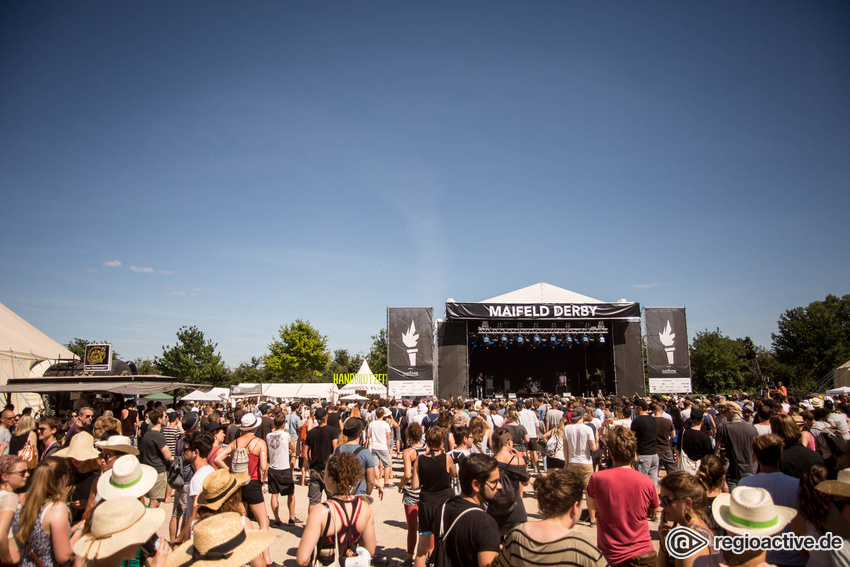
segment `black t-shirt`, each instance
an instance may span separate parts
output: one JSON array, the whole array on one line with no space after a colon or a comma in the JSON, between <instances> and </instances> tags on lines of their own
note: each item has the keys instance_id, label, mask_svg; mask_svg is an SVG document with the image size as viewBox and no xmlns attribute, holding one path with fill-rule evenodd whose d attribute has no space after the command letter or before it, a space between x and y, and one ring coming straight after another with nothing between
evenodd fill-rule
<instances>
[{"instance_id":1,"label":"black t-shirt","mask_svg":"<svg viewBox=\"0 0 850 567\"><path fill-rule=\"evenodd\" d=\"M459 566L473 566L478 565L478 553L489 551L500 552L500 540L499 529L495 519L478 506L459 497L451 498L446 504L443 530L447 530L464 510L473 509L462 516L446 538L446 553L452 565Z\"/></svg>"},{"instance_id":2,"label":"black t-shirt","mask_svg":"<svg viewBox=\"0 0 850 567\"><path fill-rule=\"evenodd\" d=\"M671 452L671 434L674 430L674 426L671 420L663 417L655 417L657 426L656 446L658 451Z\"/></svg>"},{"instance_id":3,"label":"black t-shirt","mask_svg":"<svg viewBox=\"0 0 850 567\"><path fill-rule=\"evenodd\" d=\"M139 451L142 464L146 464L153 467L159 473L166 472L166 464L161 452L161 449L167 445L166 439L163 432L151 429L143 436L139 445Z\"/></svg>"},{"instance_id":4,"label":"black t-shirt","mask_svg":"<svg viewBox=\"0 0 850 567\"><path fill-rule=\"evenodd\" d=\"M333 441L339 437L339 429L325 425L316 427L307 432L306 443L310 450L309 457L309 465L311 469L323 470L326 463L333 451Z\"/></svg>"},{"instance_id":5,"label":"black t-shirt","mask_svg":"<svg viewBox=\"0 0 850 567\"><path fill-rule=\"evenodd\" d=\"M637 443L638 455L653 455L657 454L656 442L657 434L657 423L654 416L648 415L639 415L631 422L631 430L636 433Z\"/></svg>"},{"instance_id":6,"label":"black t-shirt","mask_svg":"<svg viewBox=\"0 0 850 567\"><path fill-rule=\"evenodd\" d=\"M759 434L753 425L742 421L733 421L723 424L719 424L716 439L725 449L725 454L729 462L727 473L727 478L734 480L740 480L742 472L755 474L755 463L752 452L752 440Z\"/></svg>"},{"instance_id":7,"label":"black t-shirt","mask_svg":"<svg viewBox=\"0 0 850 567\"><path fill-rule=\"evenodd\" d=\"M327 426L339 429L340 421L340 416L338 412L334 411L332 412L328 412L327 419Z\"/></svg>"},{"instance_id":8,"label":"black t-shirt","mask_svg":"<svg viewBox=\"0 0 850 567\"><path fill-rule=\"evenodd\" d=\"M703 457L713 453L710 436L702 430L686 429L680 434L678 448L686 454L688 458L694 461L700 461Z\"/></svg>"}]
</instances>

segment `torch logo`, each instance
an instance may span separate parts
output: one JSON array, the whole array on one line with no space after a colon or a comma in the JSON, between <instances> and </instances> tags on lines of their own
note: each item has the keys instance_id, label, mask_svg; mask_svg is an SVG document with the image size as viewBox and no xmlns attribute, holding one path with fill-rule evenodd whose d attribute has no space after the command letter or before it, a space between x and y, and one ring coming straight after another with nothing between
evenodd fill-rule
<instances>
[{"instance_id":1,"label":"torch logo","mask_svg":"<svg viewBox=\"0 0 850 567\"><path fill-rule=\"evenodd\" d=\"M402 333L402 341L407 349L407 353L409 358L409 366L416 366L416 354L418 350L416 347L419 337L415 327L415 323L413 320L410 327L406 333Z\"/></svg>"},{"instance_id":2,"label":"torch logo","mask_svg":"<svg viewBox=\"0 0 850 567\"><path fill-rule=\"evenodd\" d=\"M668 364L674 364L674 360L675 348L674 344L675 338L675 334L672 329L670 321L668 319L665 329L659 333L658 337L660 342L664 347L668 362Z\"/></svg>"}]
</instances>

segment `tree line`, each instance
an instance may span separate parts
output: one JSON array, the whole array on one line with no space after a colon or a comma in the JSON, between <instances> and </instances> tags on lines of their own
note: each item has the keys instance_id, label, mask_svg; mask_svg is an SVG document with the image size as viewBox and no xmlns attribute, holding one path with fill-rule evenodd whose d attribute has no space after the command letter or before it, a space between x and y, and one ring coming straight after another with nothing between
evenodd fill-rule
<instances>
[{"instance_id":1,"label":"tree line","mask_svg":"<svg viewBox=\"0 0 850 567\"><path fill-rule=\"evenodd\" d=\"M814 301L807 306L790 309L781 314L777 324L779 330L771 335L772 341L771 348L755 347L757 358L762 374L777 382L782 381L791 392L805 392L814 387L822 377L850 359L850 294L840 297L830 294L822 301ZM718 330L697 332L690 346L691 370L694 390L699 393L733 392L738 390L753 391L757 390L757 381L751 362L746 359L743 338L733 339Z\"/></svg>"},{"instance_id":2,"label":"tree line","mask_svg":"<svg viewBox=\"0 0 850 567\"><path fill-rule=\"evenodd\" d=\"M142 359L136 362L139 374L172 376L182 382L208 384L218 387L227 387L240 383L281 383L332 382L335 374L357 373L365 357L374 374L385 374L387 367L386 353L387 349L386 328L371 337L373 342L367 354L352 354L346 349L329 350L327 336L323 335L308 321L299 319L280 328L278 335L268 346L268 352L261 356L255 356L233 368L226 365L218 351L218 345L205 337L204 333L195 326L181 326L176 333L177 340L174 345L164 345L160 356ZM86 344L107 342L75 338L64 346L82 358Z\"/></svg>"}]
</instances>

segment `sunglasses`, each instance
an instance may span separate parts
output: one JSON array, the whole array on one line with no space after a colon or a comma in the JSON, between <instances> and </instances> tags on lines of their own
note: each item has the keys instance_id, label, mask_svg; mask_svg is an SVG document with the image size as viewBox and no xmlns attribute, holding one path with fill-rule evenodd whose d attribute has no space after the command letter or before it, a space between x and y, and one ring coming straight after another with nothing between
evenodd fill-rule
<instances>
[{"instance_id":1,"label":"sunglasses","mask_svg":"<svg viewBox=\"0 0 850 567\"><path fill-rule=\"evenodd\" d=\"M26 476L30 474L30 471L25 469L26 470L18 471L11 471L6 473L6 474L11 475L15 475Z\"/></svg>"},{"instance_id":2,"label":"sunglasses","mask_svg":"<svg viewBox=\"0 0 850 567\"><path fill-rule=\"evenodd\" d=\"M98 460L103 460L107 461L112 459L116 459L118 456L118 454L110 453L103 453L103 452L98 456Z\"/></svg>"},{"instance_id":3,"label":"sunglasses","mask_svg":"<svg viewBox=\"0 0 850 567\"><path fill-rule=\"evenodd\" d=\"M676 501L680 501L682 499L676 498L671 498L667 496L661 496L659 499L662 506L664 507L668 507L671 503Z\"/></svg>"}]
</instances>

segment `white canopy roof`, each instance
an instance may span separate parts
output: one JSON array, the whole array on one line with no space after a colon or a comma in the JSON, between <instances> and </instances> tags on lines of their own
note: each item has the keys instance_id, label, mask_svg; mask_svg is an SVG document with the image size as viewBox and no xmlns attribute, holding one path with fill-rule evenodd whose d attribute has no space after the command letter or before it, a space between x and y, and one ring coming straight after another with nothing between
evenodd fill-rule
<instances>
[{"instance_id":1,"label":"white canopy roof","mask_svg":"<svg viewBox=\"0 0 850 567\"><path fill-rule=\"evenodd\" d=\"M180 399L184 401L220 401L225 398L229 397L230 392L229 388L214 387L208 392L204 392L197 390Z\"/></svg>"},{"instance_id":2,"label":"white canopy roof","mask_svg":"<svg viewBox=\"0 0 850 567\"><path fill-rule=\"evenodd\" d=\"M260 383L262 396L282 398L322 398L335 400L338 394L336 385L332 383ZM257 384L239 384L240 387L247 387Z\"/></svg>"},{"instance_id":3,"label":"white canopy roof","mask_svg":"<svg viewBox=\"0 0 850 567\"><path fill-rule=\"evenodd\" d=\"M606 303L600 300L542 282L482 301L481 303L512 303L523 304L546 303Z\"/></svg>"},{"instance_id":4,"label":"white canopy roof","mask_svg":"<svg viewBox=\"0 0 850 567\"><path fill-rule=\"evenodd\" d=\"M375 394L385 396L387 392L387 387L379 381L368 365L368 361L364 360L354 379L338 390L341 396L353 394L357 391L365 391L370 394Z\"/></svg>"}]
</instances>

